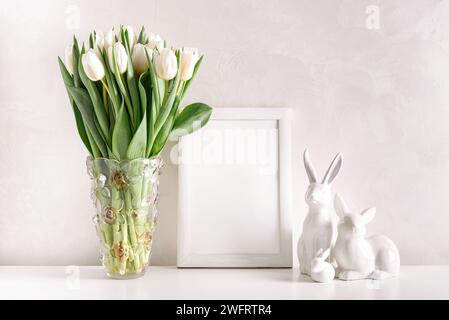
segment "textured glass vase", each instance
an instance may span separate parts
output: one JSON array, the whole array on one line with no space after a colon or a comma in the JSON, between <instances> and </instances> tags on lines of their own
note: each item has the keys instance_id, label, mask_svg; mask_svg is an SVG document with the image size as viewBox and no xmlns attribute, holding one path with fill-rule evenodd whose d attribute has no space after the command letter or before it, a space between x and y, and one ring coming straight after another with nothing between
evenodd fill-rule
<instances>
[{"instance_id":1,"label":"textured glass vase","mask_svg":"<svg viewBox=\"0 0 449 320\"><path fill-rule=\"evenodd\" d=\"M139 277L143 275L150 261L153 236L156 222L158 195L159 175L163 160L160 158L119 161L109 159L88 157L87 162L88 173L92 180L92 199L96 208L96 214L93 219L101 245L101 260L109 277L122 279Z\"/></svg>"}]
</instances>

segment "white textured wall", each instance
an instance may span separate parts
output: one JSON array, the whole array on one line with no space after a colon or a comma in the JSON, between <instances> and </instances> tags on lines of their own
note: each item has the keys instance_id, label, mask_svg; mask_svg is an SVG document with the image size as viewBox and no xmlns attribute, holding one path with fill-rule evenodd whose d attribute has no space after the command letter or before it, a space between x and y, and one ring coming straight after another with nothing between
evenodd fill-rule
<instances>
[{"instance_id":1,"label":"white textured wall","mask_svg":"<svg viewBox=\"0 0 449 320\"><path fill-rule=\"evenodd\" d=\"M123 23L138 26L143 23L176 45L198 46L207 57L186 101L199 100L217 107L291 107L294 112L294 162L295 228L299 227L300 214L304 213L303 193L306 187L306 177L299 155L307 145L321 174L336 151L344 152L344 165L335 185L355 211L370 205L377 205L378 215L369 227L371 232L386 232L398 244L404 264L449 264L449 199L448 195L449 161L449 1L336 0L304 1L161 1L28 1L17 0L0 2L0 25L2 32L0 51L0 264L94 264L98 262L97 242L91 222L92 210L89 194L89 182L85 170L85 151L77 136L72 114L56 61L56 55L62 55L73 34L85 39L92 28L104 29ZM165 168L162 181L159 225L153 257L153 264L175 264L177 175L176 167L168 163ZM379 29L366 12L367 5L376 5L379 10ZM76 11L79 10L79 29L76 29Z\"/></svg>"}]
</instances>

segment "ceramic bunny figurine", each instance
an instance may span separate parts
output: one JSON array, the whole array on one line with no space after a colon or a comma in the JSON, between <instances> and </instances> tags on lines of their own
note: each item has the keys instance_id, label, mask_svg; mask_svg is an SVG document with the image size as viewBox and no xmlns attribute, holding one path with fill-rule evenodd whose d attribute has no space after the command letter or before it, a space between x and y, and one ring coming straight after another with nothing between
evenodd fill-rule
<instances>
[{"instance_id":1,"label":"ceramic bunny figurine","mask_svg":"<svg viewBox=\"0 0 449 320\"><path fill-rule=\"evenodd\" d=\"M369 278L374 279L382 279L392 277L398 275L400 264L400 260L399 253L394 243L387 237L383 235L377 235L369 237L365 237L366 231L366 225L375 217L376 208L369 208L364 210L359 214L354 214L349 212L343 199L338 193L335 197L335 208L340 220L338 227L338 235L334 249L335 258L338 265L337 274L338 278L344 280L353 280Z\"/></svg>"},{"instance_id":2,"label":"ceramic bunny figurine","mask_svg":"<svg viewBox=\"0 0 449 320\"><path fill-rule=\"evenodd\" d=\"M311 261L311 277L314 281L318 282L322 282L324 283L329 282L333 280L335 276L335 270L333 266L329 262L325 261L330 255L330 248L324 251L321 247L318 251L315 258Z\"/></svg>"},{"instance_id":3,"label":"ceramic bunny figurine","mask_svg":"<svg viewBox=\"0 0 449 320\"><path fill-rule=\"evenodd\" d=\"M317 251L321 248L325 250L332 247L336 238L336 229L337 221L332 204L332 199L331 184L337 175L342 165L342 158L341 154L337 154L330 165L321 183L317 179L315 171L309 157L309 153L307 148L304 153L304 164L310 183L305 196L305 200L309 207L308 212L303 224L302 234L298 241L297 253L300 265L300 273L311 275L311 262L315 257ZM331 261L332 259L332 248L331 250Z\"/></svg>"}]
</instances>

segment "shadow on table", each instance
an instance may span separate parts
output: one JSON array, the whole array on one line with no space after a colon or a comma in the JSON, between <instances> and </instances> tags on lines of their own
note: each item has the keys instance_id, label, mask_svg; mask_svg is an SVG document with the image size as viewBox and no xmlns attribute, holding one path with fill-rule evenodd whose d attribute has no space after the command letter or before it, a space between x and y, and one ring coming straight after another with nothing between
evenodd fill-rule
<instances>
[{"instance_id":1,"label":"shadow on table","mask_svg":"<svg viewBox=\"0 0 449 320\"><path fill-rule=\"evenodd\" d=\"M311 278L310 276L302 274L301 274L295 279L299 282L308 283L314 283L314 282Z\"/></svg>"}]
</instances>

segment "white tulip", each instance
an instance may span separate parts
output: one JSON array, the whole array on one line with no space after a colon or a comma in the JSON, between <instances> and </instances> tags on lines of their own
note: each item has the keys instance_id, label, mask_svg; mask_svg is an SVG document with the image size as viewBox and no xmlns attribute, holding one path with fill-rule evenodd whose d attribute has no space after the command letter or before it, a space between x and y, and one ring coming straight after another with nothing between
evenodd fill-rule
<instances>
[{"instance_id":1,"label":"white tulip","mask_svg":"<svg viewBox=\"0 0 449 320\"><path fill-rule=\"evenodd\" d=\"M160 36L153 33L150 33L148 36L148 46L152 49L156 49L159 51L161 51L164 47L164 42Z\"/></svg>"},{"instance_id":2,"label":"white tulip","mask_svg":"<svg viewBox=\"0 0 449 320\"><path fill-rule=\"evenodd\" d=\"M115 33L113 29L110 30L105 33L104 38L104 46L105 50L106 50L114 44L115 40Z\"/></svg>"},{"instance_id":3,"label":"white tulip","mask_svg":"<svg viewBox=\"0 0 449 320\"><path fill-rule=\"evenodd\" d=\"M95 37L95 45L101 48L105 47L104 46L104 33L102 32L96 32Z\"/></svg>"},{"instance_id":4,"label":"white tulip","mask_svg":"<svg viewBox=\"0 0 449 320\"><path fill-rule=\"evenodd\" d=\"M149 44L146 44L144 45L147 52L151 53L151 56L149 53L149 57L151 60L152 56L152 55L154 51Z\"/></svg>"},{"instance_id":5,"label":"white tulip","mask_svg":"<svg viewBox=\"0 0 449 320\"><path fill-rule=\"evenodd\" d=\"M97 32L95 35L95 45L94 43L95 52L100 56L102 49L103 51L104 45L104 36L103 32Z\"/></svg>"},{"instance_id":6,"label":"white tulip","mask_svg":"<svg viewBox=\"0 0 449 320\"><path fill-rule=\"evenodd\" d=\"M82 55L82 62L83 68L87 76L90 80L95 81L101 80L105 76L105 72L104 67L101 61L93 49L89 49L86 53Z\"/></svg>"},{"instance_id":7,"label":"white tulip","mask_svg":"<svg viewBox=\"0 0 449 320\"><path fill-rule=\"evenodd\" d=\"M199 58L198 49L194 48L189 48L187 47L182 49L180 59L180 76L182 81L185 81L190 80L193 74L194 68Z\"/></svg>"},{"instance_id":8,"label":"white tulip","mask_svg":"<svg viewBox=\"0 0 449 320\"><path fill-rule=\"evenodd\" d=\"M118 42L112 46L108 48L108 54L109 64L112 70L115 72L115 68L113 64L113 56L114 54L116 65L117 63L118 70L120 74L122 74L127 70L128 60L128 56L125 48L122 43Z\"/></svg>"},{"instance_id":9,"label":"white tulip","mask_svg":"<svg viewBox=\"0 0 449 320\"><path fill-rule=\"evenodd\" d=\"M72 51L73 45L70 45L66 47L65 52L65 65L67 70L72 74L73 74L73 58Z\"/></svg>"},{"instance_id":10,"label":"white tulip","mask_svg":"<svg viewBox=\"0 0 449 320\"><path fill-rule=\"evenodd\" d=\"M156 52L155 57L155 66L157 74L161 79L165 80L169 80L175 77L177 72L177 59L175 53L171 50L167 48L163 48L160 52Z\"/></svg>"},{"instance_id":11,"label":"white tulip","mask_svg":"<svg viewBox=\"0 0 449 320\"><path fill-rule=\"evenodd\" d=\"M151 59L153 51L148 45L143 45L139 43L137 43L134 47L132 53L132 61L134 68L135 73L139 75L146 71L149 67L147 58L147 54L150 59Z\"/></svg>"}]
</instances>

